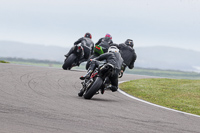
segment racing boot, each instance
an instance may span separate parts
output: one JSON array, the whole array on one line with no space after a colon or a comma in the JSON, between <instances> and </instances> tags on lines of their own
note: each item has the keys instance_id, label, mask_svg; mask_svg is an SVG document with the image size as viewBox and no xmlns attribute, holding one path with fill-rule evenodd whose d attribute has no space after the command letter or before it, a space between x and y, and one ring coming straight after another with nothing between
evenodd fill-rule
<instances>
[{"instance_id":1,"label":"racing boot","mask_svg":"<svg viewBox=\"0 0 200 133\"><path fill-rule=\"evenodd\" d=\"M65 55L63 55L67 58L66 59L73 53L73 47L72 47L69 52Z\"/></svg>"},{"instance_id":2,"label":"racing boot","mask_svg":"<svg viewBox=\"0 0 200 133\"><path fill-rule=\"evenodd\" d=\"M89 70L86 75L80 77L81 80L88 79L89 79L93 71L91 70Z\"/></svg>"},{"instance_id":3,"label":"racing boot","mask_svg":"<svg viewBox=\"0 0 200 133\"><path fill-rule=\"evenodd\" d=\"M112 91L113 92L117 91L118 87L113 85L110 87L111 92Z\"/></svg>"},{"instance_id":4,"label":"racing boot","mask_svg":"<svg viewBox=\"0 0 200 133\"><path fill-rule=\"evenodd\" d=\"M71 50L70 52L63 56L67 57L65 58L67 59L71 53Z\"/></svg>"}]
</instances>

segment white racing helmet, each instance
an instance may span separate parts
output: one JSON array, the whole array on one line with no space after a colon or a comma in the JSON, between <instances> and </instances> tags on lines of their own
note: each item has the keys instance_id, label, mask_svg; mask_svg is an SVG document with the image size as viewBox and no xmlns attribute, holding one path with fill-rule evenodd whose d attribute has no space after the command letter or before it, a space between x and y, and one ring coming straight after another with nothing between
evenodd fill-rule
<instances>
[{"instance_id":1,"label":"white racing helmet","mask_svg":"<svg viewBox=\"0 0 200 133\"><path fill-rule=\"evenodd\" d=\"M115 46L110 46L108 50L108 52L115 52L119 53L119 49Z\"/></svg>"}]
</instances>

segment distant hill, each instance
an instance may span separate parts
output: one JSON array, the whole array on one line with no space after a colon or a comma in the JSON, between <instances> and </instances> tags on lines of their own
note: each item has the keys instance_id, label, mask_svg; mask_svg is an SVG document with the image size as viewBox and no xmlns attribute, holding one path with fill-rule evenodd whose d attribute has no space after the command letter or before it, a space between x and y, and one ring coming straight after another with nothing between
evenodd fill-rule
<instances>
[{"instance_id":1,"label":"distant hill","mask_svg":"<svg viewBox=\"0 0 200 133\"><path fill-rule=\"evenodd\" d=\"M49 46L34 44L28 44L17 42L4 41L0 41L0 57L14 57L18 58L33 59L47 60L56 61L61 61L63 62L65 58L64 56L69 50L69 48L54 46Z\"/></svg>"},{"instance_id":2,"label":"distant hill","mask_svg":"<svg viewBox=\"0 0 200 133\"><path fill-rule=\"evenodd\" d=\"M200 73L200 64L199 60L200 56L200 52L191 50L187 50L178 48L168 47L154 46L156 47L136 47L135 50L137 55L137 59L135 63L135 67L163 69L172 70L193 71L199 71ZM50 46L40 45L28 44L16 42L4 41L0 41L0 57L12 57L30 59L49 60L54 61L58 61L63 62L64 58L64 54L68 52L70 48L64 47Z\"/></svg>"},{"instance_id":3,"label":"distant hill","mask_svg":"<svg viewBox=\"0 0 200 133\"><path fill-rule=\"evenodd\" d=\"M138 57L137 61L136 62L136 66L139 66L147 68L151 68L168 69L176 70L191 71L199 71L200 73L200 60L199 62L200 56L200 52L191 50L182 49L178 48L168 47L154 46L156 47L151 47L137 48L136 50Z\"/></svg>"}]
</instances>

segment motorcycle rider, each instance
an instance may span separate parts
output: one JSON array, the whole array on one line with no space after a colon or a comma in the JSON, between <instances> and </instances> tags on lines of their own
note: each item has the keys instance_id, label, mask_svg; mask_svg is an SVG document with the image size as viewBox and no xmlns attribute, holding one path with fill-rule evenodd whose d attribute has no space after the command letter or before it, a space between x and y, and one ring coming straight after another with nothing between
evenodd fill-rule
<instances>
[{"instance_id":1,"label":"motorcycle rider","mask_svg":"<svg viewBox=\"0 0 200 133\"><path fill-rule=\"evenodd\" d=\"M137 56L133 47L134 47L134 44L132 39L127 39L125 42L118 45L117 44L113 44L113 46L117 46L119 48L120 52L121 55L124 61L122 67L122 68L123 73L128 65L129 70L130 69L133 69L134 67L135 60L137 59Z\"/></svg>"},{"instance_id":2,"label":"motorcycle rider","mask_svg":"<svg viewBox=\"0 0 200 133\"><path fill-rule=\"evenodd\" d=\"M118 75L121 69L122 64L123 62L123 60L119 52L119 49L115 46L111 46L110 48L109 46L108 52L100 55L100 56L97 57L93 59L92 60L90 64L90 66L86 75L85 76L81 76L80 79L83 80L86 78L89 79L91 74L95 69L95 68L99 66L100 62L98 61L102 61L105 60L107 64L108 63L112 64L114 67L114 72L109 78L111 82L111 86L110 88L112 91L113 92L117 91L118 87Z\"/></svg>"},{"instance_id":3,"label":"motorcycle rider","mask_svg":"<svg viewBox=\"0 0 200 133\"><path fill-rule=\"evenodd\" d=\"M98 45L102 47L103 47L103 50L105 54L107 52L109 47L110 47L111 44L113 44L112 37L110 34L106 34L105 37L100 38L96 44L95 45L95 46ZM97 55L92 55L88 60L86 66L86 70L89 68L90 60L91 59L95 58Z\"/></svg>"},{"instance_id":4,"label":"motorcycle rider","mask_svg":"<svg viewBox=\"0 0 200 133\"><path fill-rule=\"evenodd\" d=\"M80 43L84 50L84 59L78 62L78 67L79 65L79 64L87 60L93 53L94 44L92 40L92 35L88 32L89 33L85 33L84 37L79 38L75 43L74 41L74 45L78 45ZM70 50L65 56L67 59L73 52L73 46Z\"/></svg>"},{"instance_id":5,"label":"motorcycle rider","mask_svg":"<svg viewBox=\"0 0 200 133\"><path fill-rule=\"evenodd\" d=\"M109 45L113 43L112 38L113 37L109 34L106 34L105 37L99 39L97 43L94 45L98 45L103 42L107 42L108 45L109 43Z\"/></svg>"}]
</instances>

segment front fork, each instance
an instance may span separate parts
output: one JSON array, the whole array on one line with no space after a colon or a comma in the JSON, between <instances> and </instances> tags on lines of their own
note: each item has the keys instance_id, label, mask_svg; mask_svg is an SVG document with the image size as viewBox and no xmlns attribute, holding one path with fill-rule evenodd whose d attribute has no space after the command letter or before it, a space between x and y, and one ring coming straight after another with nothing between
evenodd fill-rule
<instances>
[{"instance_id":1,"label":"front fork","mask_svg":"<svg viewBox=\"0 0 200 133\"><path fill-rule=\"evenodd\" d=\"M92 84L93 82L93 78L89 79L90 80L87 79L83 82L81 82L82 86L82 89L80 91L81 93L85 93L89 88Z\"/></svg>"}]
</instances>

